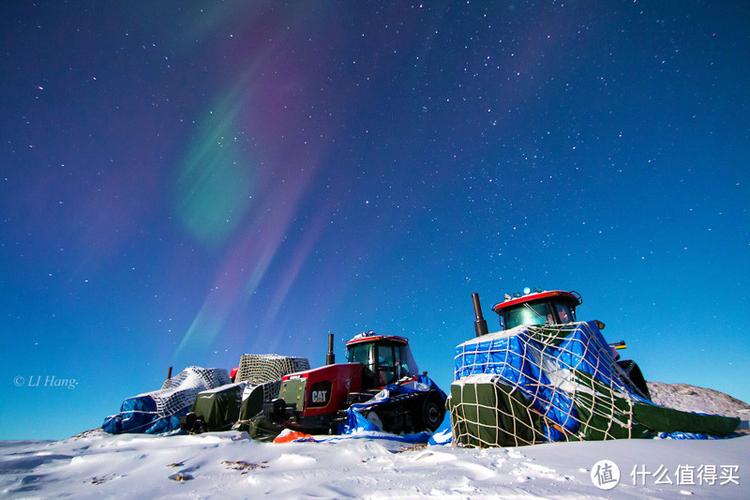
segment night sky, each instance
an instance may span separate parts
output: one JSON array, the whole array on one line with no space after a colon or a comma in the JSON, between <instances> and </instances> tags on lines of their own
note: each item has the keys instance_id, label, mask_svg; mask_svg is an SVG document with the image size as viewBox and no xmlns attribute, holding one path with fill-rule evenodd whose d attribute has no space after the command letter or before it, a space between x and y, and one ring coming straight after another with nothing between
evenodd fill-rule
<instances>
[{"instance_id":1,"label":"night sky","mask_svg":"<svg viewBox=\"0 0 750 500\"><path fill-rule=\"evenodd\" d=\"M749 401L750 315L750 4L746 2L395 2L348 2L18 1L0 3L0 210L0 377L0 438L62 437L99 425L128 396L160 387L169 365L235 366L242 352L272 352L308 356L313 366L323 363L327 331L337 334L337 356L344 358L343 341L363 329L409 336L418 363L448 389L454 345L474 335L470 292L479 291L491 329L498 324L490 305L524 286L578 290L585 298L578 319L602 319L609 341L626 340L648 379L710 386ZM36 376L76 380L75 388L27 386Z\"/></svg>"}]
</instances>

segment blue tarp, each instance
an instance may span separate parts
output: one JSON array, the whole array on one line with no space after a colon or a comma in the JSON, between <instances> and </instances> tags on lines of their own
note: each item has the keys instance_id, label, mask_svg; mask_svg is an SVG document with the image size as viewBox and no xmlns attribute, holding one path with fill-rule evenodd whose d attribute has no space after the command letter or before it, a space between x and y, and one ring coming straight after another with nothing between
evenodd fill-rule
<instances>
[{"instance_id":1,"label":"blue tarp","mask_svg":"<svg viewBox=\"0 0 750 500\"><path fill-rule=\"evenodd\" d=\"M230 382L227 372L223 369L189 366L167 381L161 389L138 395L124 400L121 405L119 413L106 417L102 426L103 431L114 434L129 433L161 434L180 431L180 418L189 412L199 392L224 385Z\"/></svg>"},{"instance_id":2,"label":"blue tarp","mask_svg":"<svg viewBox=\"0 0 750 500\"><path fill-rule=\"evenodd\" d=\"M532 403L536 410L550 417L552 421L569 432L577 432L579 425L578 415L569 395L555 387L544 367L554 366L556 370L575 369L590 374L608 386L612 383L620 390L632 393L623 383L615 379L611 365L615 363L610 348L594 321L580 324L557 345L549 343L545 344L531 334L527 328L521 328L508 334L488 336L488 340L477 339L460 344L456 349L454 376L456 380L475 374L496 374L510 386L517 387ZM545 424L545 434L550 441L564 439L563 433Z\"/></svg>"},{"instance_id":3,"label":"blue tarp","mask_svg":"<svg viewBox=\"0 0 750 500\"><path fill-rule=\"evenodd\" d=\"M416 380L403 383L395 383L387 385L383 390L370 400L365 402L351 405L347 411L347 422L340 430L342 434L351 434L356 432L371 431L382 431L382 429L375 423L367 419L362 413L363 410L368 410L374 407L388 403L392 397L402 394L408 393L429 391L434 389L437 390L444 402L447 396L435 383L432 379L425 375L419 375ZM426 442L430 435L429 433L417 433L418 440L413 442Z\"/></svg>"},{"instance_id":4,"label":"blue tarp","mask_svg":"<svg viewBox=\"0 0 750 500\"><path fill-rule=\"evenodd\" d=\"M392 441L410 444L428 443L432 435L428 432L424 432L405 434L395 434L379 431L359 430L346 434L323 436L322 435L301 437L293 442L333 443L343 441L359 439Z\"/></svg>"},{"instance_id":5,"label":"blue tarp","mask_svg":"<svg viewBox=\"0 0 750 500\"><path fill-rule=\"evenodd\" d=\"M112 434L133 433L162 434L180 429L180 417L187 413L189 408L170 416L159 416L156 410L156 403L150 396L145 395L126 399L122 404L118 414L106 417L102 427L104 431Z\"/></svg>"},{"instance_id":6,"label":"blue tarp","mask_svg":"<svg viewBox=\"0 0 750 500\"><path fill-rule=\"evenodd\" d=\"M446 412L444 419L442 423L429 439L428 442L429 445L446 445L452 443L452 433L451 428L450 413Z\"/></svg>"},{"instance_id":7,"label":"blue tarp","mask_svg":"<svg viewBox=\"0 0 750 500\"><path fill-rule=\"evenodd\" d=\"M492 334L465 342L457 346L454 367L454 379L458 380L473 375L486 374L497 375L499 381L519 391L525 397L536 412L547 417L543 422L545 438L550 441L564 440L567 433L575 433L581 426L578 413L572 399L572 393L566 390L566 384L572 381L571 370L590 375L594 382L635 402L654 404L633 391L622 378L623 374L618 368L613 352L594 321L572 324L569 329L558 335L553 327L547 331L551 334L546 336L544 328L518 327L509 331ZM680 433L674 433L668 437L675 439L702 439L704 435ZM558 426L564 429L565 433L558 430Z\"/></svg>"}]
</instances>

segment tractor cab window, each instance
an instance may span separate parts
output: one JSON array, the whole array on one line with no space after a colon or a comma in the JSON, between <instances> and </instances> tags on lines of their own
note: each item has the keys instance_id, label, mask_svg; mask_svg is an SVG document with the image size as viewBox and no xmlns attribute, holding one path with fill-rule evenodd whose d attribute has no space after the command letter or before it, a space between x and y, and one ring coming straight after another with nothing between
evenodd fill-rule
<instances>
[{"instance_id":1,"label":"tractor cab window","mask_svg":"<svg viewBox=\"0 0 750 500\"><path fill-rule=\"evenodd\" d=\"M398 347L400 359L400 371L399 378L406 376L413 376L418 375L419 371L415 361L412 355L408 345L401 345Z\"/></svg>"},{"instance_id":2,"label":"tractor cab window","mask_svg":"<svg viewBox=\"0 0 750 500\"><path fill-rule=\"evenodd\" d=\"M413 376L418 374L418 369L408 345L388 341L379 343L371 342L352 345L348 347L347 356L347 362L364 364L364 385L368 387L381 387L397 381L406 376Z\"/></svg>"},{"instance_id":3,"label":"tractor cab window","mask_svg":"<svg viewBox=\"0 0 750 500\"><path fill-rule=\"evenodd\" d=\"M573 309L571 309L569 305L561 303L555 303L555 308L558 318L560 324L575 322L575 314Z\"/></svg>"},{"instance_id":4,"label":"tractor cab window","mask_svg":"<svg viewBox=\"0 0 750 500\"><path fill-rule=\"evenodd\" d=\"M555 323L551 310L546 302L540 303L525 303L513 308L509 308L504 314L504 323L505 329L510 329L520 325L531 326L537 326L547 324Z\"/></svg>"},{"instance_id":5,"label":"tractor cab window","mask_svg":"<svg viewBox=\"0 0 750 500\"><path fill-rule=\"evenodd\" d=\"M355 344L348 347L347 356L347 361L351 363L359 363L365 366L363 375L366 385L373 385L376 381L374 347L375 347L373 343L363 343L359 344Z\"/></svg>"},{"instance_id":6,"label":"tractor cab window","mask_svg":"<svg viewBox=\"0 0 750 500\"><path fill-rule=\"evenodd\" d=\"M347 357L347 361L351 363L359 363L367 366L372 364L371 358L372 344L364 343L362 344L356 344L348 347Z\"/></svg>"},{"instance_id":7,"label":"tractor cab window","mask_svg":"<svg viewBox=\"0 0 750 500\"><path fill-rule=\"evenodd\" d=\"M376 369L379 385L386 385L398 381L399 364L400 365L398 358L399 351L398 346L391 344L380 344L377 349L377 365Z\"/></svg>"}]
</instances>

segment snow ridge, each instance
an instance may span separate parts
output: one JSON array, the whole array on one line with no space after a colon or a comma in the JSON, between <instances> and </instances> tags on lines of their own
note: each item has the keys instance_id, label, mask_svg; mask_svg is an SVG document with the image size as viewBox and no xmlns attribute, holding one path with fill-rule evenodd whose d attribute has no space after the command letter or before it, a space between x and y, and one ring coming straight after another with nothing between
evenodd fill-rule
<instances>
[{"instance_id":1,"label":"snow ridge","mask_svg":"<svg viewBox=\"0 0 750 500\"><path fill-rule=\"evenodd\" d=\"M680 383L673 384L660 382L647 382L652 397L652 401L660 405L670 407L678 410L716 414L725 416L738 417L745 421L750 419L750 404L735 398L718 390Z\"/></svg>"}]
</instances>

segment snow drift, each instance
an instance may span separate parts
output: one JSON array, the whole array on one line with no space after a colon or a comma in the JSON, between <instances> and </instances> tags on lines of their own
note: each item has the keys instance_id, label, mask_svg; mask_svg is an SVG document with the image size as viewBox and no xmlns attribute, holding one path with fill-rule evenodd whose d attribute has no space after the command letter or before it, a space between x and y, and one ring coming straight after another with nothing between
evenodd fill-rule
<instances>
[{"instance_id":1,"label":"snow drift","mask_svg":"<svg viewBox=\"0 0 750 500\"><path fill-rule=\"evenodd\" d=\"M711 441L631 440L542 444L534 447L478 449L410 446L382 440L345 440L332 443L267 444L250 440L245 433L234 431L164 438L142 434L107 435L100 432L57 442L4 442L0 448L0 495L7 498L52 497L92 498L249 498L265 495L280 497L364 498L442 496L457 498L507 497L586 498L625 497L680 498L686 495L720 498L746 498L744 485L720 484L676 484L674 473L681 463L692 466L732 464L738 466L741 482L750 468L750 437ZM597 489L590 479L593 464L602 459L613 460L622 471L618 488L608 492ZM660 466L668 468L672 484L654 484L654 478L634 484L629 473L637 466L653 472Z\"/></svg>"}]
</instances>

